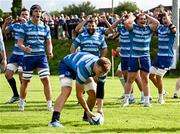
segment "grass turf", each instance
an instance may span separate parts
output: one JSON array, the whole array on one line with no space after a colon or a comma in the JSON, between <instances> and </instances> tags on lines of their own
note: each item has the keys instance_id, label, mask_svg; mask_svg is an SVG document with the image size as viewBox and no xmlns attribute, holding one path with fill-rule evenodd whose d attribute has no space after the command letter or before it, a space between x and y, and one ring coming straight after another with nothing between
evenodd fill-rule
<instances>
[{"instance_id":1,"label":"grass turf","mask_svg":"<svg viewBox=\"0 0 180 134\"><path fill-rule=\"evenodd\" d=\"M77 104L77 101L74 88L73 87L72 93L65 105L65 106L61 114L61 123L66 127L62 128L49 128L48 125L51 119L52 114L47 111L45 98L43 92L42 85L37 75L34 75L32 80L28 89L27 101L24 112L18 112L18 103L12 104L4 104L12 95L11 89L8 84L3 75L0 75L0 133L180 133L180 99L172 99L173 94L175 85L177 78L165 78L165 89L170 93L165 99L166 103L163 105L157 105L157 91L150 81L150 86L151 92L153 99L151 108L144 108L143 105L138 105L137 103L140 99L140 93L136 85L134 87L134 94L136 98L136 103L126 108L121 108L121 100L117 100L117 96L122 95L123 89L118 78L113 79L108 78L106 82L104 105L105 123L101 126L92 126L87 122L83 122L82 119L83 110L81 106ZM54 102L60 92L60 87L59 83L58 76L51 76L51 82L53 90L53 100ZM19 88L18 75L14 75L17 81L17 87ZM96 105L93 111L96 112Z\"/></svg>"}]
</instances>

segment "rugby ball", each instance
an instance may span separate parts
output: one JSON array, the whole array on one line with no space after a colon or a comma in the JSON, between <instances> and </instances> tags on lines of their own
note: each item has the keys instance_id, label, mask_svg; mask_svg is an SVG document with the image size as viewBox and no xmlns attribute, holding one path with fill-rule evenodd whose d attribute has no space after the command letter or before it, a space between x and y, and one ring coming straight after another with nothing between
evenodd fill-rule
<instances>
[{"instance_id":1,"label":"rugby ball","mask_svg":"<svg viewBox=\"0 0 180 134\"><path fill-rule=\"evenodd\" d=\"M97 113L95 117L92 117L89 121L90 124L93 125L102 125L104 122L104 118L102 114L101 113Z\"/></svg>"}]
</instances>

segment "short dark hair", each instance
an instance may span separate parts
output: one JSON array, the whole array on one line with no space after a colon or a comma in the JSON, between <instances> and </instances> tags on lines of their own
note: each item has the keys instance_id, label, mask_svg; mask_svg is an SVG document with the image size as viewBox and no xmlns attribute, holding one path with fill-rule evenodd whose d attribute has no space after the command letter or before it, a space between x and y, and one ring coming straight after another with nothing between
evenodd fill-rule
<instances>
[{"instance_id":1,"label":"short dark hair","mask_svg":"<svg viewBox=\"0 0 180 134\"><path fill-rule=\"evenodd\" d=\"M33 10L37 9L42 10L42 8L38 5L34 4L36 5L31 6L30 10L30 14L32 17L32 14Z\"/></svg>"},{"instance_id":2,"label":"short dark hair","mask_svg":"<svg viewBox=\"0 0 180 134\"><path fill-rule=\"evenodd\" d=\"M97 64L101 67L104 72L109 72L109 71L111 67L111 63L109 59L104 57L103 57L99 58L99 60L97 62Z\"/></svg>"},{"instance_id":3,"label":"short dark hair","mask_svg":"<svg viewBox=\"0 0 180 134\"><path fill-rule=\"evenodd\" d=\"M22 7L21 12L28 11L29 13L29 10L25 8L23 8Z\"/></svg>"},{"instance_id":4,"label":"short dark hair","mask_svg":"<svg viewBox=\"0 0 180 134\"><path fill-rule=\"evenodd\" d=\"M91 23L96 23L95 20L96 19L89 19L86 24Z\"/></svg>"},{"instance_id":5,"label":"short dark hair","mask_svg":"<svg viewBox=\"0 0 180 134\"><path fill-rule=\"evenodd\" d=\"M136 18L137 19L139 19L140 16L145 16L147 20L147 17L145 13L141 13L137 15Z\"/></svg>"}]
</instances>

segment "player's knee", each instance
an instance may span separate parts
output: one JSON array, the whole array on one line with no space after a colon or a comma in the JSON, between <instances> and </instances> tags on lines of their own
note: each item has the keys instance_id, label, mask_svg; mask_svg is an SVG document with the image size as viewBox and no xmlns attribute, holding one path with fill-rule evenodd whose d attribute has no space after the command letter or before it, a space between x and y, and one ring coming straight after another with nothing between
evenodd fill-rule
<instances>
[{"instance_id":1,"label":"player's knee","mask_svg":"<svg viewBox=\"0 0 180 134\"><path fill-rule=\"evenodd\" d=\"M151 80L154 80L156 75L154 74L150 74L149 77Z\"/></svg>"},{"instance_id":2,"label":"player's knee","mask_svg":"<svg viewBox=\"0 0 180 134\"><path fill-rule=\"evenodd\" d=\"M5 72L5 76L7 80L11 79L13 76L14 72L10 70L6 70Z\"/></svg>"},{"instance_id":3,"label":"player's knee","mask_svg":"<svg viewBox=\"0 0 180 134\"><path fill-rule=\"evenodd\" d=\"M144 78L143 80L142 78L142 83L146 85L148 84L148 79Z\"/></svg>"},{"instance_id":4,"label":"player's knee","mask_svg":"<svg viewBox=\"0 0 180 134\"><path fill-rule=\"evenodd\" d=\"M48 77L49 77L50 74L49 69L43 69L39 71L38 72L40 79L42 79Z\"/></svg>"},{"instance_id":5,"label":"player's knee","mask_svg":"<svg viewBox=\"0 0 180 134\"><path fill-rule=\"evenodd\" d=\"M104 97L104 82L100 82L100 80L97 84L96 98L98 98L103 99Z\"/></svg>"},{"instance_id":6,"label":"player's knee","mask_svg":"<svg viewBox=\"0 0 180 134\"><path fill-rule=\"evenodd\" d=\"M135 81L135 77L129 77L126 82L129 84L131 84Z\"/></svg>"},{"instance_id":7,"label":"player's knee","mask_svg":"<svg viewBox=\"0 0 180 134\"><path fill-rule=\"evenodd\" d=\"M91 90L87 91L87 92L89 96L89 98L94 98L95 99L96 98L96 94L95 90Z\"/></svg>"}]
</instances>

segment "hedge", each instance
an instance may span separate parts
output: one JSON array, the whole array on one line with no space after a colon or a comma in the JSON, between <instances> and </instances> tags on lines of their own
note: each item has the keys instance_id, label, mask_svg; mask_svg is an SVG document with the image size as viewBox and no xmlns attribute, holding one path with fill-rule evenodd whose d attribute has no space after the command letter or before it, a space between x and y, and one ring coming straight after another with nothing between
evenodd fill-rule
<instances>
[{"instance_id":1,"label":"hedge","mask_svg":"<svg viewBox=\"0 0 180 134\"><path fill-rule=\"evenodd\" d=\"M50 70L52 75L58 75L58 66L61 59L66 55L70 53L70 46L72 42L73 41L68 39L62 40L54 39L52 40L53 44L53 52L54 56L53 59L49 60ZM153 37L151 42L150 53L152 61L153 61L157 54L157 38L155 37ZM111 60L111 49L116 49L119 45L117 38L116 40L107 40L107 42L109 50L107 57ZM9 57L13 48L13 40L8 40L4 42L6 43L5 44L8 57ZM116 57L114 57L114 60L115 72L120 60L118 56ZM175 72L177 75L178 70L180 70L180 66L178 66L178 67ZM179 65L180 65L180 63L179 61L177 65ZM108 74L111 75L111 72Z\"/></svg>"}]
</instances>

